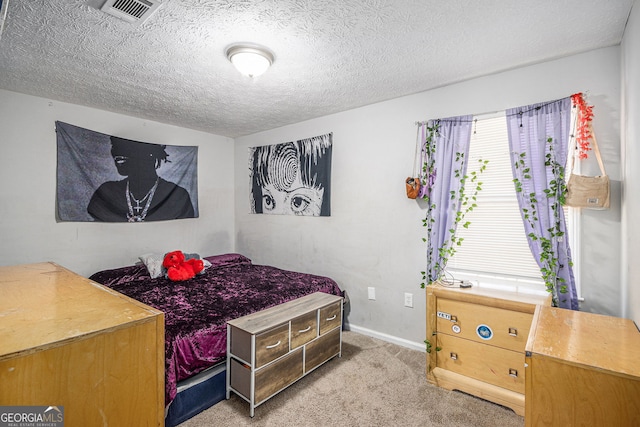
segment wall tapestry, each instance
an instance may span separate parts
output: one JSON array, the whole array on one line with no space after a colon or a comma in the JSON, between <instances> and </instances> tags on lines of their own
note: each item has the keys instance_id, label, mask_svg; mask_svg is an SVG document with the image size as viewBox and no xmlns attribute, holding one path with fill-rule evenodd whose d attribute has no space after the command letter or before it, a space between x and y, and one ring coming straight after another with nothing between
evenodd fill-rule
<instances>
[{"instance_id":1,"label":"wall tapestry","mask_svg":"<svg viewBox=\"0 0 640 427\"><path fill-rule=\"evenodd\" d=\"M1 38L3 30L4 23L6 19L7 12L8 6L8 0L0 0L0 38Z\"/></svg>"},{"instance_id":2,"label":"wall tapestry","mask_svg":"<svg viewBox=\"0 0 640 427\"><path fill-rule=\"evenodd\" d=\"M249 155L251 178L251 213L290 215L319 216L330 216L331 172L332 132L324 135L296 141L272 145L249 148Z\"/></svg>"},{"instance_id":3,"label":"wall tapestry","mask_svg":"<svg viewBox=\"0 0 640 427\"><path fill-rule=\"evenodd\" d=\"M197 157L198 147L163 145L134 141L100 133L57 121L56 125L57 143L57 212L59 221L144 222L198 217L197 182Z\"/></svg>"}]
</instances>

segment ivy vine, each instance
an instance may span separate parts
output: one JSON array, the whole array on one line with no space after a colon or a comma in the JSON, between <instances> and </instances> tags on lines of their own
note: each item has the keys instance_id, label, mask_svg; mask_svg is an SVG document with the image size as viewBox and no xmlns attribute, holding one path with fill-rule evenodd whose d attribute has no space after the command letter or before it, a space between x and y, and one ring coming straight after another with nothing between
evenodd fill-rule
<instances>
[{"instance_id":1,"label":"ivy vine","mask_svg":"<svg viewBox=\"0 0 640 427\"><path fill-rule=\"evenodd\" d=\"M424 342L426 346L426 351L427 353L431 353L433 346L430 341L428 339L424 341ZM437 352L441 350L441 347L437 346L436 345L435 349ZM432 335L436 335L435 333Z\"/></svg>"},{"instance_id":2,"label":"ivy vine","mask_svg":"<svg viewBox=\"0 0 640 427\"><path fill-rule=\"evenodd\" d=\"M454 222L448 231L449 235L441 247L437 248L439 257L434 266L436 274L436 280L441 279L444 273L447 262L457 251L457 247L461 246L464 239L459 237L455 233L459 224L468 229L471 223L465 220L466 215L477 207L477 195L482 189L482 183L479 176L487 169L488 160L479 159L479 168L466 175L462 175L466 161L464 153L456 152L454 176L460 179L460 189L450 191L450 199L455 203L459 204ZM427 237L423 237L423 242L427 242L431 234L436 221L434 214L438 208L435 202L430 198L437 174L435 163L436 144L435 139L440 125L437 121L431 126L427 127L425 150L425 156L426 160L422 168L422 172L425 179L426 192L423 198L427 203L427 210L426 217L422 220L423 226L427 228ZM421 288L425 288L432 280L429 273L421 270L422 278ZM427 267L431 265L434 255L434 248L428 245L427 254ZM467 184L471 185L471 191L467 193Z\"/></svg>"},{"instance_id":3,"label":"ivy vine","mask_svg":"<svg viewBox=\"0 0 640 427\"><path fill-rule=\"evenodd\" d=\"M564 238L565 234L561 226L561 217L560 212L565 201L566 190L565 181L565 168L555 160L553 140L550 136L547 140L550 149L545 156L545 165L550 171L553 177L548 188L544 189L545 196L549 199L553 199L551 206L553 213L552 222L547 230L549 237L535 233L536 225L540 220L537 208L538 201L535 191L525 196L522 183L517 177L513 180L516 191L524 196L527 206L522 208L523 217L533 231L528 234L529 238L540 243L541 252L540 259L542 265L540 269L547 292L552 294L553 305L557 307L558 293L567 293L568 289L564 278L558 276L559 269L563 267L555 250L556 242ZM523 179L532 179L531 171L526 162L526 153L519 154L514 164L515 168L521 170Z\"/></svg>"}]
</instances>

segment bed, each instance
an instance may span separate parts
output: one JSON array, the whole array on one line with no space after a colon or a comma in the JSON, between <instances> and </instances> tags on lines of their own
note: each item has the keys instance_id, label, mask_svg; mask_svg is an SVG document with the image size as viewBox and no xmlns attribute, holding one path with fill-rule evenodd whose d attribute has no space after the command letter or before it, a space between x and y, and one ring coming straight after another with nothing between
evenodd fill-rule
<instances>
[{"instance_id":1,"label":"bed","mask_svg":"<svg viewBox=\"0 0 640 427\"><path fill-rule=\"evenodd\" d=\"M162 275L155 257L141 257L142 262L135 265L97 272L90 279L164 312L165 316L165 384L166 426L172 426L180 423L225 398L226 322L230 320L316 292L345 296L334 280L326 277L284 270L270 266L254 264L249 258L237 253L203 257L207 268L192 279L174 283Z\"/></svg>"}]
</instances>

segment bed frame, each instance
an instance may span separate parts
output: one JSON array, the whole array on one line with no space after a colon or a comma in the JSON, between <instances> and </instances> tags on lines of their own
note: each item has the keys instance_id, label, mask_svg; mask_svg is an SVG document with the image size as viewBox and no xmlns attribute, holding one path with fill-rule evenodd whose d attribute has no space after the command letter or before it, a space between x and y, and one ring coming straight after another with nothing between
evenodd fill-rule
<instances>
[{"instance_id":1,"label":"bed frame","mask_svg":"<svg viewBox=\"0 0 640 427\"><path fill-rule=\"evenodd\" d=\"M226 398L226 362L223 361L192 377L178 383L178 392L174 399L166 409L165 427L173 427L189 419Z\"/></svg>"}]
</instances>

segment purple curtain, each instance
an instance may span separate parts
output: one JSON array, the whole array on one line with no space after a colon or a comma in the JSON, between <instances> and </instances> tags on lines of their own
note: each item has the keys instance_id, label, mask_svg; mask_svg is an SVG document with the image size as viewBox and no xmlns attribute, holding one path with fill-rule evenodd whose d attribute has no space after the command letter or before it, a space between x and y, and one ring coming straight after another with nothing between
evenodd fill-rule
<instances>
[{"instance_id":1,"label":"purple curtain","mask_svg":"<svg viewBox=\"0 0 640 427\"><path fill-rule=\"evenodd\" d=\"M450 245L452 233L455 233L455 220L460 208L458 195L463 188L466 172L472 125L472 115L444 119L432 120L426 123L421 123L422 146L424 162L421 174L425 190L424 199L428 201L428 206L425 224L428 230L427 245L427 269L425 273L427 284L441 278L446 266L446 257L442 257L442 251Z\"/></svg>"},{"instance_id":2,"label":"purple curtain","mask_svg":"<svg viewBox=\"0 0 640 427\"><path fill-rule=\"evenodd\" d=\"M564 308L578 310L578 304L574 277L571 265L571 255L566 232L566 225L561 202L564 186L564 180L559 178L566 163L570 130L571 101L569 97L555 101L514 108L506 111L507 124L511 155L513 176L516 183L517 196L530 249L543 274L548 288L552 293L554 305Z\"/></svg>"}]
</instances>

